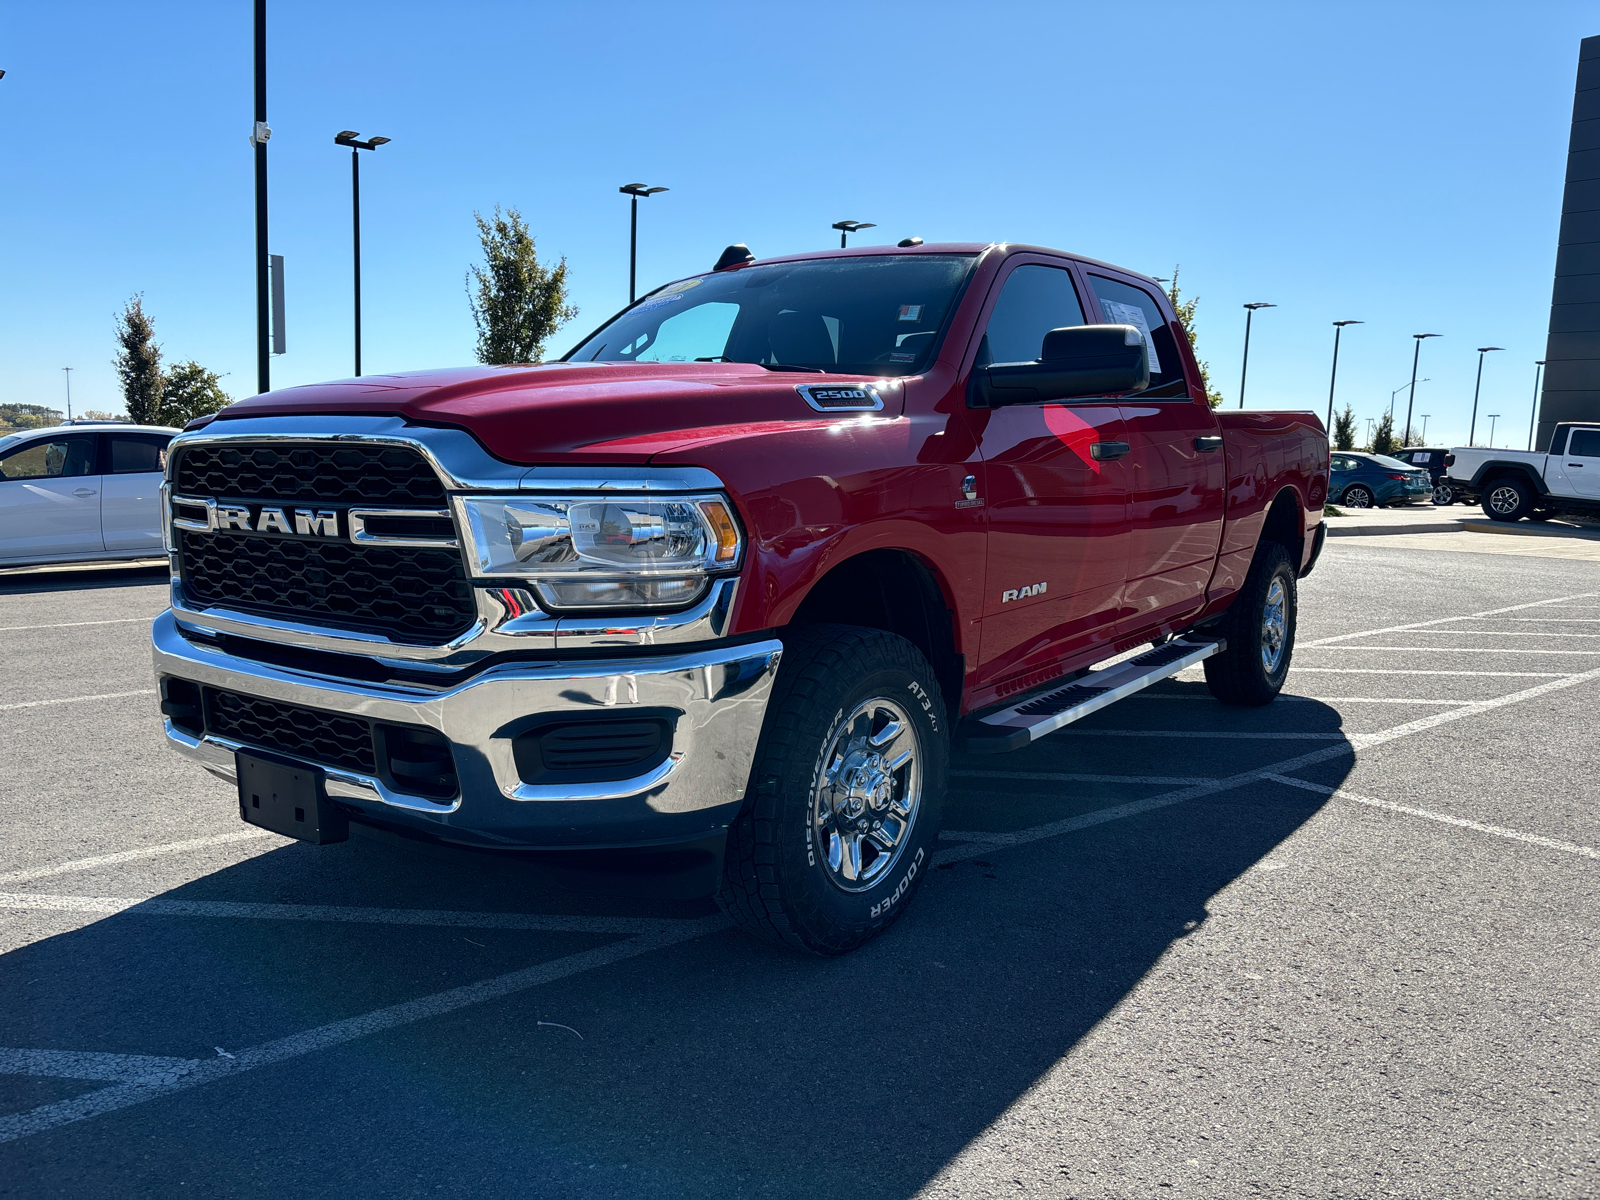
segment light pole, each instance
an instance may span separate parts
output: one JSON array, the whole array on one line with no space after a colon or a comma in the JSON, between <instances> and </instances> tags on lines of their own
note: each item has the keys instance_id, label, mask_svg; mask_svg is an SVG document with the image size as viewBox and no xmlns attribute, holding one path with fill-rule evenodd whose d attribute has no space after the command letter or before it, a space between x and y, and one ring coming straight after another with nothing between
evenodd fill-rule
<instances>
[{"instance_id":1,"label":"light pole","mask_svg":"<svg viewBox=\"0 0 1600 1200\"><path fill-rule=\"evenodd\" d=\"M1491 422L1490 448L1494 447L1494 438L1495 424L1500 414L1486 414Z\"/></svg>"},{"instance_id":2,"label":"light pole","mask_svg":"<svg viewBox=\"0 0 1600 1200\"><path fill-rule=\"evenodd\" d=\"M1264 302L1252 302L1243 305L1247 312L1247 320L1244 343L1244 349L1241 376L1240 408L1244 408L1248 361L1248 356L1251 327L1254 311L1260 309L1277 305Z\"/></svg>"},{"instance_id":3,"label":"light pole","mask_svg":"<svg viewBox=\"0 0 1600 1200\"><path fill-rule=\"evenodd\" d=\"M258 392L270 391L270 295L268 233L268 198L267 143L271 135L266 112L266 0L254 0L254 122L249 140L254 150L256 237Z\"/></svg>"},{"instance_id":4,"label":"light pole","mask_svg":"<svg viewBox=\"0 0 1600 1200\"><path fill-rule=\"evenodd\" d=\"M1407 439L1410 431L1416 378L1421 341L1429 338L1443 336L1438 334L1426 333L1413 335L1415 342L1412 379L1408 396L1408 406L1404 431L1402 435L1402 445Z\"/></svg>"},{"instance_id":5,"label":"light pole","mask_svg":"<svg viewBox=\"0 0 1600 1200\"><path fill-rule=\"evenodd\" d=\"M1504 349L1499 347L1491 346L1487 347L1479 347L1478 351L1480 355L1475 386L1471 423L1469 427L1469 446L1474 445L1475 424L1484 359L1487 353Z\"/></svg>"},{"instance_id":6,"label":"light pole","mask_svg":"<svg viewBox=\"0 0 1600 1200\"><path fill-rule=\"evenodd\" d=\"M1367 444L1370 445L1372 441L1375 422L1374 418L1365 418L1368 433Z\"/></svg>"},{"instance_id":7,"label":"light pole","mask_svg":"<svg viewBox=\"0 0 1600 1200\"><path fill-rule=\"evenodd\" d=\"M67 421L70 423L72 419L72 410L70 388L70 374L73 369L72 367L64 367L66 383L66 413Z\"/></svg>"},{"instance_id":8,"label":"light pole","mask_svg":"<svg viewBox=\"0 0 1600 1200\"><path fill-rule=\"evenodd\" d=\"M631 196L629 304L633 304L636 294L637 203L639 198L667 191L666 187L649 187L641 183L630 183L619 188L619 192Z\"/></svg>"},{"instance_id":9,"label":"light pole","mask_svg":"<svg viewBox=\"0 0 1600 1200\"><path fill-rule=\"evenodd\" d=\"M361 264L359 174L359 151L365 150L371 151L392 140L385 137L373 137L365 141L358 140L359 134L355 131L343 130L335 136L335 145L352 148L353 283L354 309L354 373L357 378L362 374L361 353Z\"/></svg>"},{"instance_id":10,"label":"light pole","mask_svg":"<svg viewBox=\"0 0 1600 1200\"><path fill-rule=\"evenodd\" d=\"M1391 401L1388 407L1388 411L1392 422L1395 401L1398 391L1406 389L1408 385L1401 385L1391 392ZM1415 381L1418 384L1430 382L1431 378L1426 377Z\"/></svg>"},{"instance_id":11,"label":"light pole","mask_svg":"<svg viewBox=\"0 0 1600 1200\"><path fill-rule=\"evenodd\" d=\"M1327 422L1325 428L1330 432L1333 427L1334 395L1340 339L1343 327L1364 322L1355 320L1341 320L1333 322L1336 331L1330 380L1330 390Z\"/></svg>"},{"instance_id":12,"label":"light pole","mask_svg":"<svg viewBox=\"0 0 1600 1200\"><path fill-rule=\"evenodd\" d=\"M1527 450L1531 452L1535 421L1538 408L1539 392L1542 370L1546 360L1536 360L1536 374L1530 418Z\"/></svg>"},{"instance_id":13,"label":"light pole","mask_svg":"<svg viewBox=\"0 0 1600 1200\"><path fill-rule=\"evenodd\" d=\"M861 222L850 220L834 222L831 227L836 230L840 231L840 249L847 248L847 237L849 233L856 232L860 230L875 227L875 223Z\"/></svg>"},{"instance_id":14,"label":"light pole","mask_svg":"<svg viewBox=\"0 0 1600 1200\"><path fill-rule=\"evenodd\" d=\"M1423 421L1423 425L1421 435L1421 441L1425 447L1427 441L1426 436L1426 426L1431 414L1420 414Z\"/></svg>"}]
</instances>

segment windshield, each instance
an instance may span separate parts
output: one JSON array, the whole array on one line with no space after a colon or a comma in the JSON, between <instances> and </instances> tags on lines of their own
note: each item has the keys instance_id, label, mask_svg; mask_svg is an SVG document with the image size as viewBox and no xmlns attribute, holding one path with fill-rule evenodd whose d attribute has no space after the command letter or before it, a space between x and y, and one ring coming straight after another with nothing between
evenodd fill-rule
<instances>
[{"instance_id":1,"label":"windshield","mask_svg":"<svg viewBox=\"0 0 1600 1200\"><path fill-rule=\"evenodd\" d=\"M786 369L886 376L919 374L931 360L940 331L976 259L970 255L917 255L847 257L757 266L681 280L653 292L567 354L564 361L683 362L745 362Z\"/></svg>"}]
</instances>

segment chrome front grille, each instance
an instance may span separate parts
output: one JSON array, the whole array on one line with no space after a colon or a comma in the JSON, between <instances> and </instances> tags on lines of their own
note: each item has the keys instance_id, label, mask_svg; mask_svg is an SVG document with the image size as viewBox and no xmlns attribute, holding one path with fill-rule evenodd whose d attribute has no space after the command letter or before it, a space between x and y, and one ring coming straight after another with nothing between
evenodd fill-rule
<instances>
[{"instance_id":1,"label":"chrome front grille","mask_svg":"<svg viewBox=\"0 0 1600 1200\"><path fill-rule=\"evenodd\" d=\"M175 495L225 497L231 500L437 508L445 506L445 491L437 475L418 451L404 446L342 442L291 442L237 443L217 442L183 447L172 472Z\"/></svg>"}]
</instances>

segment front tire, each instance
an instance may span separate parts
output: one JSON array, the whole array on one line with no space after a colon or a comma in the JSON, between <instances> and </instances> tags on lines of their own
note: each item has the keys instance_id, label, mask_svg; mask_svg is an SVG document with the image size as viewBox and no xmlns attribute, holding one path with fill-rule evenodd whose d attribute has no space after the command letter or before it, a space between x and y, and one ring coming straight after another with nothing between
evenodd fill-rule
<instances>
[{"instance_id":1,"label":"front tire","mask_svg":"<svg viewBox=\"0 0 1600 1200\"><path fill-rule=\"evenodd\" d=\"M1530 486L1515 476L1504 476L1490 482L1485 489L1481 502L1482 510L1490 519L1505 522L1513 522L1530 514L1535 506L1535 497Z\"/></svg>"},{"instance_id":2,"label":"front tire","mask_svg":"<svg viewBox=\"0 0 1600 1200\"><path fill-rule=\"evenodd\" d=\"M939 829L948 758L948 720L934 671L917 649L904 639L873 629L827 625L801 628L785 638L784 655L755 758L745 804L730 827L719 904L735 923L763 940L821 956L853 951L883 931L901 914L932 865Z\"/></svg>"},{"instance_id":3,"label":"front tire","mask_svg":"<svg viewBox=\"0 0 1600 1200\"><path fill-rule=\"evenodd\" d=\"M1290 666L1297 623L1297 575L1287 550L1277 542L1260 543L1244 585L1219 628L1228 643L1225 651L1204 660L1205 680L1213 696L1225 704L1260 706L1271 702L1282 689Z\"/></svg>"},{"instance_id":4,"label":"front tire","mask_svg":"<svg viewBox=\"0 0 1600 1200\"><path fill-rule=\"evenodd\" d=\"M1351 508L1364 509L1375 507L1375 496L1369 489L1361 485L1352 485L1345 490L1342 500L1344 505Z\"/></svg>"}]
</instances>

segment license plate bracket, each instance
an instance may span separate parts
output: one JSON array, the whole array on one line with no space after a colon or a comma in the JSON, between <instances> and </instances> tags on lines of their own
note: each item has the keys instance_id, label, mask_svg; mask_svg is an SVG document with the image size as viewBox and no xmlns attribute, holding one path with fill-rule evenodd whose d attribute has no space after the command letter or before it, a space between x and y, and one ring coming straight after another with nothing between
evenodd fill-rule
<instances>
[{"instance_id":1,"label":"license plate bracket","mask_svg":"<svg viewBox=\"0 0 1600 1200\"><path fill-rule=\"evenodd\" d=\"M322 770L303 764L276 760L241 751L235 754L241 820L271 832L317 844L325 844L347 840L349 836L348 818L327 798Z\"/></svg>"}]
</instances>

